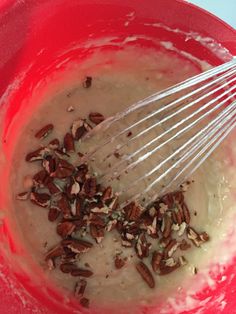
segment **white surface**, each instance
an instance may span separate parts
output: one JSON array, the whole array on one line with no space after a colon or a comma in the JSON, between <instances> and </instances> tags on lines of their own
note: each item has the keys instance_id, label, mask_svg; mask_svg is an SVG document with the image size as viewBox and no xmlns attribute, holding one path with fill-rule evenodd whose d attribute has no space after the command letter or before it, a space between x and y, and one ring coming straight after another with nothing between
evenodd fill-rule
<instances>
[{"instance_id":1,"label":"white surface","mask_svg":"<svg viewBox=\"0 0 236 314\"><path fill-rule=\"evenodd\" d=\"M209 11L223 20L235 28L236 28L236 0L190 0L188 1L199 6Z\"/></svg>"}]
</instances>

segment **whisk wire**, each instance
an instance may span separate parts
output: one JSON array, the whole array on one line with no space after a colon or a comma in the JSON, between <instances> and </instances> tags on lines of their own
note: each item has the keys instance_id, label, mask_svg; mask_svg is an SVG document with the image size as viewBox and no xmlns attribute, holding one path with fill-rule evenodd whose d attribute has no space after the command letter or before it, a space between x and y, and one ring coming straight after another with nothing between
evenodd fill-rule
<instances>
[{"instance_id":1,"label":"whisk wire","mask_svg":"<svg viewBox=\"0 0 236 314\"><path fill-rule=\"evenodd\" d=\"M145 163L148 167L143 167L145 173L137 172L134 181L127 180L120 192L129 195L129 200L141 199L147 194L155 194L154 198L168 190L175 189L200 166L233 129L236 125L236 57L231 61L195 76L135 103L126 110L117 114L108 121L102 123L103 130L107 130L114 125L116 126L116 133L109 132L108 137L92 151L89 157L93 157L97 153L102 152L98 159L102 162L108 162L113 160L113 153L103 154L103 149L109 151L118 142L115 149L121 158L108 166L100 177L107 182L111 182L115 179L125 176L132 170ZM132 113L136 114L138 118L130 125L125 127L119 122ZM122 154L122 150L129 149L127 154ZM127 138L128 131L132 136ZM158 161L154 165L156 156ZM159 101L163 102L161 106ZM118 130L116 123L118 121ZM164 155L160 152L164 151Z\"/></svg>"}]
</instances>

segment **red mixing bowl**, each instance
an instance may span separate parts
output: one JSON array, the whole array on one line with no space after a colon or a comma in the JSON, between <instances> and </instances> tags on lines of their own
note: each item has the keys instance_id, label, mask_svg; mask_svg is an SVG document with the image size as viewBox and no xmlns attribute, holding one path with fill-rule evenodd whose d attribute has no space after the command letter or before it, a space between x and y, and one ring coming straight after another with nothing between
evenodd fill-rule
<instances>
[{"instance_id":1,"label":"red mixing bowl","mask_svg":"<svg viewBox=\"0 0 236 314\"><path fill-rule=\"evenodd\" d=\"M147 46L156 49L156 40L172 42L176 48L191 54L201 60L205 60L214 66L236 55L236 31L225 23L209 13L181 0L45 0L2 0L0 4L0 109L4 114L3 133L1 139L4 151L10 160L13 146L8 137L8 132L15 115L19 113L24 99L28 98L41 79L48 77L58 70L58 63L61 71L64 65L73 60L81 62L98 48L95 44L83 45L88 39L95 43L97 39L116 37L115 43L132 44L124 40L129 36L139 35L139 39L134 43L140 46ZM9 260L5 255L5 247L27 259L27 253L24 248L12 235L11 227L4 217L4 202L6 198L7 192L2 180L0 191L0 298L0 313L74 313L73 310L84 312L73 300L69 301L66 308L62 303L62 296L50 286L44 291L32 283L26 270L14 271L14 259ZM190 310L186 308L182 313L236 313L236 259L232 256L232 264L226 266L223 274L219 274L214 269L215 287L206 287L195 296L199 304ZM98 49L111 50L122 49L122 45L118 46L111 41L106 43ZM140 310L141 313L160 313L160 309L157 304L157 308L152 308L145 307ZM224 275L231 280L225 281L217 280ZM2 179L7 173L7 169L1 170ZM198 40L199 34L205 39L204 43ZM161 24L168 26L162 29ZM146 35L150 40L143 39ZM192 38L187 35L192 32ZM151 27L153 23L158 27ZM175 313L171 309L169 314ZM172 31L177 29L181 31Z\"/></svg>"}]
</instances>

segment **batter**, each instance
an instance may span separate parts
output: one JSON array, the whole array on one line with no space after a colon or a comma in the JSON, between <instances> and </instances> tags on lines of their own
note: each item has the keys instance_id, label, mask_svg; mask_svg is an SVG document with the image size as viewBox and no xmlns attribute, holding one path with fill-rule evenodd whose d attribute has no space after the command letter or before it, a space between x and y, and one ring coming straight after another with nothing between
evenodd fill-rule
<instances>
[{"instance_id":1,"label":"batter","mask_svg":"<svg viewBox=\"0 0 236 314\"><path fill-rule=\"evenodd\" d=\"M157 53L147 50L145 54L137 48L130 48L118 53L96 55L82 65L77 72L72 74L73 80L66 80L51 93L50 89L44 100L38 106L36 112L28 118L27 122L22 130L15 148L15 153L11 177L11 205L15 213L24 242L35 261L44 269L49 279L60 289L73 292L77 278L62 273L57 269L49 271L45 262L45 255L48 250L58 243L60 239L56 232L56 224L48 221L47 211L27 201L23 202L16 200L17 194L30 187L32 175L36 173L40 168L36 163L25 163L25 155L39 146L39 141L33 136L41 127L50 123L54 123L54 130L48 137L40 142L42 146L55 138L62 139L76 118L87 118L90 112L99 112L105 117L109 117L123 110L136 101L183 80L198 73L202 70L200 66L175 54L163 50ZM127 248L125 254L127 261L126 266L119 270L115 269L113 258L116 252L122 249L116 231L112 232L106 236L101 245L95 245L88 254L81 256L79 260L79 264L88 264L95 274L90 278L86 293L90 300L90 308L109 308L109 304L119 308L120 314L124 304L134 311L142 304L156 304L156 298L161 302L191 286L195 275L194 268L203 273L206 269L215 244L214 236L222 222L223 201L222 196L228 185L222 173L223 165L219 154L212 157L196 172L193 178L194 182L186 193L186 199L192 215L192 225L201 231L206 230L212 239L200 249L193 248L184 253L189 264L168 276L156 276L156 289L151 289L140 279L134 266L137 258L131 249ZM92 84L90 88L84 88L83 83L87 76L92 77ZM79 150L84 154L88 149L88 144L82 143ZM122 189L118 181L113 188L118 190ZM124 126L130 126L130 120L123 120ZM78 156L71 159L72 164L78 162ZM98 169L102 173L103 169Z\"/></svg>"}]
</instances>

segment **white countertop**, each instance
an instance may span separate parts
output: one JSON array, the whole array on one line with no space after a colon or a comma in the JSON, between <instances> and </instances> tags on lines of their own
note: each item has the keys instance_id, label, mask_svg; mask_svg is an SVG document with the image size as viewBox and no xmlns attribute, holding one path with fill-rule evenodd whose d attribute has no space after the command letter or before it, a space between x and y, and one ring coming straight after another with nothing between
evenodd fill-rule
<instances>
[{"instance_id":1,"label":"white countertop","mask_svg":"<svg viewBox=\"0 0 236 314\"><path fill-rule=\"evenodd\" d=\"M236 28L236 0L188 0L188 1L201 7L209 11L223 20L235 28Z\"/></svg>"}]
</instances>

